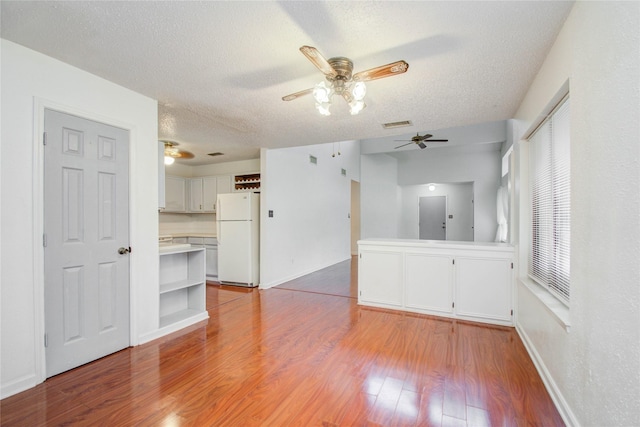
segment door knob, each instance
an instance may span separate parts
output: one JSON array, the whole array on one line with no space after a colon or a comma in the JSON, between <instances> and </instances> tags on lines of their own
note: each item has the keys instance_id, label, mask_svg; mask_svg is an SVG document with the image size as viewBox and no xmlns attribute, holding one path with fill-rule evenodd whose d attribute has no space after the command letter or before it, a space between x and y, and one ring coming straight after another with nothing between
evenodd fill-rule
<instances>
[{"instance_id":1,"label":"door knob","mask_svg":"<svg viewBox=\"0 0 640 427\"><path fill-rule=\"evenodd\" d=\"M131 248L120 247L118 250L118 253L122 255L125 254L129 253L131 252Z\"/></svg>"}]
</instances>

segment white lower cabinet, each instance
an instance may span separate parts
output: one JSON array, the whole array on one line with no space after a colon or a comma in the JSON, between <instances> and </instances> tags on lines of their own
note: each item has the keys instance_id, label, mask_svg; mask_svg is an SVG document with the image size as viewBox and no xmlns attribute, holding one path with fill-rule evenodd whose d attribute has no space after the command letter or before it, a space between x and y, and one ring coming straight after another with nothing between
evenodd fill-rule
<instances>
[{"instance_id":1,"label":"white lower cabinet","mask_svg":"<svg viewBox=\"0 0 640 427\"><path fill-rule=\"evenodd\" d=\"M502 258L461 257L456 257L456 311L458 315L479 320L488 319L503 321L508 323L512 323L512 308L511 299L512 275L511 260Z\"/></svg>"},{"instance_id":2,"label":"white lower cabinet","mask_svg":"<svg viewBox=\"0 0 640 427\"><path fill-rule=\"evenodd\" d=\"M402 281L403 256L402 252L392 251L386 251L382 252L374 251L363 251L360 256L358 272L360 281L368 285L359 289L359 300L368 302L371 305L400 307L402 304L402 290L400 285Z\"/></svg>"},{"instance_id":3,"label":"white lower cabinet","mask_svg":"<svg viewBox=\"0 0 640 427\"><path fill-rule=\"evenodd\" d=\"M409 308L425 310L432 312L453 314L453 256L422 253L405 253L405 305Z\"/></svg>"},{"instance_id":4,"label":"white lower cabinet","mask_svg":"<svg viewBox=\"0 0 640 427\"><path fill-rule=\"evenodd\" d=\"M169 247L160 251L160 258L159 315L159 336L170 333L197 322L209 318L206 308L205 249L193 247L176 249Z\"/></svg>"},{"instance_id":5,"label":"white lower cabinet","mask_svg":"<svg viewBox=\"0 0 640 427\"><path fill-rule=\"evenodd\" d=\"M436 242L412 240L392 240L372 239L358 242L359 249L358 286L358 304L408 311L509 326L514 326L513 305L513 247L503 244L460 242Z\"/></svg>"},{"instance_id":6,"label":"white lower cabinet","mask_svg":"<svg viewBox=\"0 0 640 427\"><path fill-rule=\"evenodd\" d=\"M218 253L217 238L204 238L204 245L206 252L206 276L207 280L218 281Z\"/></svg>"}]
</instances>

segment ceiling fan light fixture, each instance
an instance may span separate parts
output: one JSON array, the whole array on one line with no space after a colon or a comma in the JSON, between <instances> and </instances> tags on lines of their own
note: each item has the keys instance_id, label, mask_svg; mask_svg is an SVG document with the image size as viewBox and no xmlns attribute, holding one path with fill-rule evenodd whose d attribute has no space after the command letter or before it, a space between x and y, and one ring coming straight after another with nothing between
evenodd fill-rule
<instances>
[{"instance_id":1,"label":"ceiling fan light fixture","mask_svg":"<svg viewBox=\"0 0 640 427\"><path fill-rule=\"evenodd\" d=\"M366 106L366 104L361 100L353 100L353 101L349 103L351 116L352 115L356 115L360 113Z\"/></svg>"},{"instance_id":2,"label":"ceiling fan light fixture","mask_svg":"<svg viewBox=\"0 0 640 427\"><path fill-rule=\"evenodd\" d=\"M351 92L353 96L353 98L357 101L362 101L364 98L366 94L366 86L364 82L356 82L353 86Z\"/></svg>"},{"instance_id":3,"label":"ceiling fan light fixture","mask_svg":"<svg viewBox=\"0 0 640 427\"><path fill-rule=\"evenodd\" d=\"M323 81L317 84L316 84L313 91L313 95L315 99L318 104L329 103L332 96L334 92L332 87L328 85Z\"/></svg>"},{"instance_id":4,"label":"ceiling fan light fixture","mask_svg":"<svg viewBox=\"0 0 640 427\"><path fill-rule=\"evenodd\" d=\"M164 158L164 164L167 165L172 165L175 161L175 159L173 157L165 155Z\"/></svg>"},{"instance_id":5,"label":"ceiling fan light fixture","mask_svg":"<svg viewBox=\"0 0 640 427\"><path fill-rule=\"evenodd\" d=\"M316 102L316 108L321 115L327 116L331 115L330 110L331 103L330 102L326 102L320 103L321 102Z\"/></svg>"}]
</instances>

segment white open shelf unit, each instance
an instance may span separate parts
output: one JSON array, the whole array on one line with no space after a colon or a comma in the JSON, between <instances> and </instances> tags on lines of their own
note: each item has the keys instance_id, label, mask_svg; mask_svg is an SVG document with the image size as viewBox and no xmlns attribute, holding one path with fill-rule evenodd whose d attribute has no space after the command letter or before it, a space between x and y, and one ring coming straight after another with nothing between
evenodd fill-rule
<instances>
[{"instance_id":1,"label":"white open shelf unit","mask_svg":"<svg viewBox=\"0 0 640 427\"><path fill-rule=\"evenodd\" d=\"M173 247L169 246L161 249L159 263L160 274L159 299L159 336L165 335L208 318L208 314L206 310L206 286L205 249L201 247L192 247L188 245L177 245Z\"/></svg>"}]
</instances>

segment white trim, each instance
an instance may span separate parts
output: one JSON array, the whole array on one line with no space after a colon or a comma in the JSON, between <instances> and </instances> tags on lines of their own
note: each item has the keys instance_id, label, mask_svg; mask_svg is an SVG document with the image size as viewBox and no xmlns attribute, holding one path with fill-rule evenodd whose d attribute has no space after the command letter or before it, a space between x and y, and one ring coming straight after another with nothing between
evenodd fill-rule
<instances>
[{"instance_id":1,"label":"white trim","mask_svg":"<svg viewBox=\"0 0 640 427\"><path fill-rule=\"evenodd\" d=\"M540 376L552 400L563 420L568 427L579 427L580 423L571 409L556 383L547 368L524 329L517 321L516 323L516 330L522 341Z\"/></svg>"},{"instance_id":2,"label":"white trim","mask_svg":"<svg viewBox=\"0 0 640 427\"><path fill-rule=\"evenodd\" d=\"M34 387L42 381L38 381L35 374L30 374L15 379L7 383L3 383L0 392L0 399L3 399Z\"/></svg>"},{"instance_id":3,"label":"white trim","mask_svg":"<svg viewBox=\"0 0 640 427\"><path fill-rule=\"evenodd\" d=\"M528 277L524 278L520 277L517 282L528 290L535 297L540 301L552 318L564 328L566 332L570 332L571 325L570 320L570 312L569 308L542 286Z\"/></svg>"},{"instance_id":4,"label":"white trim","mask_svg":"<svg viewBox=\"0 0 640 427\"><path fill-rule=\"evenodd\" d=\"M44 113L45 109L58 111L123 129L129 131L129 165L128 169L129 181L129 240L131 245L132 227L131 220L135 205L135 200L131 197L135 179L131 172L135 159L135 153L133 149L137 134L135 125L88 111L54 101L34 96L33 125L33 142L35 146L33 160L33 206L34 230L33 240L34 254L33 275L34 315L35 383L29 385L28 389L46 380L46 357L44 345L45 322L44 309L44 249L42 243L44 231L44 190L43 186L44 172L44 151L42 141L42 136L44 132ZM138 341L137 336L137 283L134 279L135 275L135 256L132 252L129 265L130 307L130 318L129 345L136 345Z\"/></svg>"}]
</instances>

